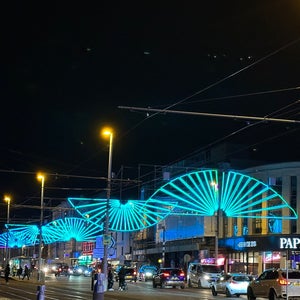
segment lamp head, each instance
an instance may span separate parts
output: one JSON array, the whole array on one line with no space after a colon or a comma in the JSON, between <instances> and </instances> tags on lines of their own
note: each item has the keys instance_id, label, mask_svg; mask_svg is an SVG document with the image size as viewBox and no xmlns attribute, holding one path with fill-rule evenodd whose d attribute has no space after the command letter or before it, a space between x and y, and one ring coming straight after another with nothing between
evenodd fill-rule
<instances>
[{"instance_id":1,"label":"lamp head","mask_svg":"<svg viewBox=\"0 0 300 300\"><path fill-rule=\"evenodd\" d=\"M5 202L10 203L11 199L12 198L8 195L4 195L4 201L7 201Z\"/></svg>"},{"instance_id":2,"label":"lamp head","mask_svg":"<svg viewBox=\"0 0 300 300\"><path fill-rule=\"evenodd\" d=\"M44 174L40 173L37 174L37 178L39 181L43 181L45 178Z\"/></svg>"},{"instance_id":3,"label":"lamp head","mask_svg":"<svg viewBox=\"0 0 300 300\"><path fill-rule=\"evenodd\" d=\"M106 127L101 130L101 135L104 137L109 137L113 136L113 129L109 127Z\"/></svg>"}]
</instances>

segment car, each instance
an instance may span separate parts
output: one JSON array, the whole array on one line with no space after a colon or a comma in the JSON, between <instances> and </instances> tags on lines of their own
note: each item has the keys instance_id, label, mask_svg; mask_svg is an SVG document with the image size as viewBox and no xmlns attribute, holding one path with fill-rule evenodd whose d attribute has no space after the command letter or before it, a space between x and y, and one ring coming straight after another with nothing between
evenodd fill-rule
<instances>
[{"instance_id":1,"label":"car","mask_svg":"<svg viewBox=\"0 0 300 300\"><path fill-rule=\"evenodd\" d=\"M153 288L155 288L159 285L162 289L168 286L172 286L174 288L178 286L182 289L186 288L185 287L185 274L182 268L160 268L157 273L153 275Z\"/></svg>"},{"instance_id":2,"label":"car","mask_svg":"<svg viewBox=\"0 0 300 300\"><path fill-rule=\"evenodd\" d=\"M211 287L212 295L217 297L218 293L225 294L227 298L228 297L236 296L238 297L241 295L247 295L247 289L249 284L253 279L254 278L250 275L241 273L224 273L214 282L213 282Z\"/></svg>"},{"instance_id":3,"label":"car","mask_svg":"<svg viewBox=\"0 0 300 300\"><path fill-rule=\"evenodd\" d=\"M125 273L125 281L136 282L137 280L137 273L136 268L132 267L124 267ZM119 267L116 271L115 280L115 281L119 282L118 273L120 269Z\"/></svg>"},{"instance_id":4,"label":"car","mask_svg":"<svg viewBox=\"0 0 300 300\"><path fill-rule=\"evenodd\" d=\"M187 274L187 282L189 287L193 287L195 285L199 288L211 288L212 282L213 282L218 279L218 278L222 273L223 272L220 266L212 264L204 264L197 262L191 262L188 267Z\"/></svg>"},{"instance_id":5,"label":"car","mask_svg":"<svg viewBox=\"0 0 300 300\"><path fill-rule=\"evenodd\" d=\"M156 274L158 269L156 266L148 265L144 265L140 267L138 274L138 279L141 281L145 281L152 280L154 274Z\"/></svg>"},{"instance_id":6,"label":"car","mask_svg":"<svg viewBox=\"0 0 300 300\"><path fill-rule=\"evenodd\" d=\"M85 270L87 270L87 267L82 265L78 266L74 266L70 271L71 275L76 276L84 275Z\"/></svg>"},{"instance_id":7,"label":"car","mask_svg":"<svg viewBox=\"0 0 300 300\"><path fill-rule=\"evenodd\" d=\"M60 275L69 276L70 274L70 269L68 265L64 263L55 263L50 265L50 272L52 273L57 277L62 276ZM49 268L48 269L49 271Z\"/></svg>"},{"instance_id":8,"label":"car","mask_svg":"<svg viewBox=\"0 0 300 300\"><path fill-rule=\"evenodd\" d=\"M277 269L268 269L264 271L255 279L250 283L247 289L247 300L254 300L259 297L260 298L273 299L271 300L280 299L300 299L300 270L292 269Z\"/></svg>"},{"instance_id":9,"label":"car","mask_svg":"<svg viewBox=\"0 0 300 300\"><path fill-rule=\"evenodd\" d=\"M87 267L84 271L83 275L86 277L91 277L93 273L93 270L95 270L91 267Z\"/></svg>"}]
</instances>

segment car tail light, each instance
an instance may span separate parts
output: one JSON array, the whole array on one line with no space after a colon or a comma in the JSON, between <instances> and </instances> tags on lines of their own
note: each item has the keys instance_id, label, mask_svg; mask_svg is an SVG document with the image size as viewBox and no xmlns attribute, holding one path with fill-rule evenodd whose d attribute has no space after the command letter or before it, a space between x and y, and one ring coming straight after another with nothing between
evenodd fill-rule
<instances>
[{"instance_id":1,"label":"car tail light","mask_svg":"<svg viewBox=\"0 0 300 300\"><path fill-rule=\"evenodd\" d=\"M184 272L182 272L178 275L184 277L185 276Z\"/></svg>"},{"instance_id":2,"label":"car tail light","mask_svg":"<svg viewBox=\"0 0 300 300\"><path fill-rule=\"evenodd\" d=\"M136 275L136 271L135 272L134 270L133 275Z\"/></svg>"},{"instance_id":3,"label":"car tail light","mask_svg":"<svg viewBox=\"0 0 300 300\"><path fill-rule=\"evenodd\" d=\"M277 279L277 281L278 281L280 285L288 285L289 284L287 280L285 279Z\"/></svg>"},{"instance_id":4,"label":"car tail light","mask_svg":"<svg viewBox=\"0 0 300 300\"><path fill-rule=\"evenodd\" d=\"M171 276L170 275L170 273L166 272L165 271L162 275L165 277Z\"/></svg>"}]
</instances>

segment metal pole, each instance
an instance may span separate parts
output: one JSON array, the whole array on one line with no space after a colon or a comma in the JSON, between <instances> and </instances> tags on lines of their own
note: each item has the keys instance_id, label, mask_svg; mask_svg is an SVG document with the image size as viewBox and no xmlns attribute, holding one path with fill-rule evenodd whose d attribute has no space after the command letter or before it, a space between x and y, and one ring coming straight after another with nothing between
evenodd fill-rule
<instances>
[{"instance_id":1,"label":"metal pole","mask_svg":"<svg viewBox=\"0 0 300 300\"><path fill-rule=\"evenodd\" d=\"M109 213L110 205L111 187L111 183L112 163L113 133L111 131L109 134L109 158L108 162L107 191L106 213L105 218L104 229L104 233L103 242L105 239L105 237L107 237L109 233ZM106 282L107 282L108 274L108 244L104 242L104 249L103 266L103 270L105 281ZM105 292L106 290L106 285L104 288Z\"/></svg>"},{"instance_id":2,"label":"metal pole","mask_svg":"<svg viewBox=\"0 0 300 300\"><path fill-rule=\"evenodd\" d=\"M6 243L5 260L6 264L9 263L10 256L8 244L9 244L9 226L7 226L6 233ZM5 197L5 201L7 201L7 225L9 225L10 219L10 201L11 201L10 197L6 196Z\"/></svg>"},{"instance_id":3,"label":"metal pole","mask_svg":"<svg viewBox=\"0 0 300 300\"><path fill-rule=\"evenodd\" d=\"M40 213L40 217L39 236L39 256L38 280L40 283L42 280L42 242L43 244L42 235L43 218L44 202L44 176L40 174L39 178L41 181L41 194Z\"/></svg>"},{"instance_id":4,"label":"metal pole","mask_svg":"<svg viewBox=\"0 0 300 300\"><path fill-rule=\"evenodd\" d=\"M165 229L166 231L165 225L161 228L163 228L163 241L162 256L162 267L165 267Z\"/></svg>"}]
</instances>

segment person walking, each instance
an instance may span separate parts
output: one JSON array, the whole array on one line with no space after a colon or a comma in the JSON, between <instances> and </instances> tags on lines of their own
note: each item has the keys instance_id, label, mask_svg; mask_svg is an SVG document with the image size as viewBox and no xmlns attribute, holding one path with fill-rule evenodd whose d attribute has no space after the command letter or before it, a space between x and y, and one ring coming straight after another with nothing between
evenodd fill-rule
<instances>
[{"instance_id":1,"label":"person walking","mask_svg":"<svg viewBox=\"0 0 300 300\"><path fill-rule=\"evenodd\" d=\"M8 284L10 272L10 267L8 263L5 268L5 271L4 272L6 284Z\"/></svg>"},{"instance_id":2,"label":"person walking","mask_svg":"<svg viewBox=\"0 0 300 300\"><path fill-rule=\"evenodd\" d=\"M21 264L17 271L17 275L20 280L21 275L22 277L23 270Z\"/></svg>"},{"instance_id":3,"label":"person walking","mask_svg":"<svg viewBox=\"0 0 300 300\"><path fill-rule=\"evenodd\" d=\"M119 290L121 291L125 290L125 278L126 272L124 266L122 266L119 271L118 274L119 286Z\"/></svg>"},{"instance_id":4,"label":"person walking","mask_svg":"<svg viewBox=\"0 0 300 300\"><path fill-rule=\"evenodd\" d=\"M112 268L109 268L108 275L108 289L109 291L113 291L114 290L113 287L114 280L113 279L113 273L111 269Z\"/></svg>"},{"instance_id":5,"label":"person walking","mask_svg":"<svg viewBox=\"0 0 300 300\"><path fill-rule=\"evenodd\" d=\"M15 277L17 273L17 269L16 265L13 265L12 272L12 276Z\"/></svg>"},{"instance_id":6,"label":"person walking","mask_svg":"<svg viewBox=\"0 0 300 300\"><path fill-rule=\"evenodd\" d=\"M26 276L29 281L30 276L30 272L28 267L29 266L25 265L24 272L22 280L24 280L24 279Z\"/></svg>"}]
</instances>

